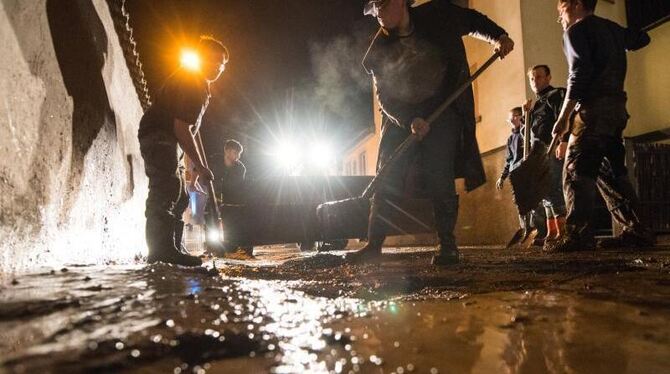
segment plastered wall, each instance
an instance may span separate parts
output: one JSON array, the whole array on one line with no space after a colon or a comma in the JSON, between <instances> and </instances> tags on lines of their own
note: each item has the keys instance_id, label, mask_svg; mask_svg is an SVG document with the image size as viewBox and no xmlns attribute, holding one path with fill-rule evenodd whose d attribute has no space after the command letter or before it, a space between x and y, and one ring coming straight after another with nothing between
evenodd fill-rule
<instances>
[{"instance_id":1,"label":"plastered wall","mask_svg":"<svg viewBox=\"0 0 670 374\"><path fill-rule=\"evenodd\" d=\"M44 1L40 0L1 0L0 5L0 45L4 46L0 60L0 157L0 280L6 280L15 272L37 269L45 264L51 267L74 263L131 262L136 255L145 252L143 206L147 191L146 180L136 138L137 128L142 111L126 66L107 3L101 0Z\"/></svg>"}]
</instances>

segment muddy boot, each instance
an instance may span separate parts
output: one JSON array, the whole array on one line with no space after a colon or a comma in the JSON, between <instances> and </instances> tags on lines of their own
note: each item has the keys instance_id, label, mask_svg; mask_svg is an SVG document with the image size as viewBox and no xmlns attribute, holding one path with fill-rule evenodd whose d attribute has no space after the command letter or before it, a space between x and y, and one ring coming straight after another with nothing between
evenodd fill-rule
<instances>
[{"instance_id":1,"label":"muddy boot","mask_svg":"<svg viewBox=\"0 0 670 374\"><path fill-rule=\"evenodd\" d=\"M649 231L641 228L639 228L630 230L626 229L618 236L610 238L603 238L598 241L598 248L638 248L653 247L656 243L655 235Z\"/></svg>"},{"instance_id":2,"label":"muddy boot","mask_svg":"<svg viewBox=\"0 0 670 374\"><path fill-rule=\"evenodd\" d=\"M185 266L202 266L202 261L199 257L183 254L175 248L169 248L163 251L159 254L154 253L150 253L147 259L148 264L154 263L161 262Z\"/></svg>"},{"instance_id":3,"label":"muddy boot","mask_svg":"<svg viewBox=\"0 0 670 374\"><path fill-rule=\"evenodd\" d=\"M562 234L558 240L548 241L543 245L543 251L548 252L567 252L590 251L595 249L595 239L587 226L580 229L573 226L568 225L565 234Z\"/></svg>"},{"instance_id":4,"label":"muddy boot","mask_svg":"<svg viewBox=\"0 0 670 374\"><path fill-rule=\"evenodd\" d=\"M432 259L432 264L439 266L453 265L459 263L459 252L456 243L454 233L458 212L458 195L454 199L445 201L433 201L436 227L439 239L438 253Z\"/></svg>"},{"instance_id":5,"label":"muddy boot","mask_svg":"<svg viewBox=\"0 0 670 374\"><path fill-rule=\"evenodd\" d=\"M366 245L356 252L350 253L345 256L345 261L353 263L373 262L381 260L383 242L384 242L386 235L386 228L385 224L381 219L382 215L386 208L384 203L380 203L373 200L370 211L368 231L368 240Z\"/></svg>"}]
</instances>

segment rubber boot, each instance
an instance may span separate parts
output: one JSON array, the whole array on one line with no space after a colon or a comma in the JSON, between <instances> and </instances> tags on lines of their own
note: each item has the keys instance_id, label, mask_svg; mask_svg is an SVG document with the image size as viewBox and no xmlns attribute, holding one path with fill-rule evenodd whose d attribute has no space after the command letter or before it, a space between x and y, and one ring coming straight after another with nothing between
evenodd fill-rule
<instances>
[{"instance_id":1,"label":"rubber boot","mask_svg":"<svg viewBox=\"0 0 670 374\"><path fill-rule=\"evenodd\" d=\"M546 222L547 228L547 233L544 239L545 243L547 241L556 240L559 235L558 221L556 217L550 217L552 218L547 218Z\"/></svg>"},{"instance_id":2,"label":"rubber boot","mask_svg":"<svg viewBox=\"0 0 670 374\"><path fill-rule=\"evenodd\" d=\"M180 252L175 245L175 239L174 222L161 222L160 220L148 218L146 226L146 237L149 250L147 261L149 263L161 262L185 266L199 266L203 264L199 257L187 255Z\"/></svg>"},{"instance_id":3,"label":"rubber boot","mask_svg":"<svg viewBox=\"0 0 670 374\"><path fill-rule=\"evenodd\" d=\"M183 242L184 223L182 220L178 220L177 222L176 220L174 227L175 227L174 232L174 244L176 248L180 251L180 253L188 255L189 254L184 245Z\"/></svg>"},{"instance_id":4,"label":"rubber boot","mask_svg":"<svg viewBox=\"0 0 670 374\"><path fill-rule=\"evenodd\" d=\"M557 231L556 236L551 240L556 240L560 239L562 235L566 233L566 220L565 216L557 216L556 219L556 225Z\"/></svg>"},{"instance_id":5,"label":"rubber boot","mask_svg":"<svg viewBox=\"0 0 670 374\"><path fill-rule=\"evenodd\" d=\"M356 252L350 253L345 256L346 261L354 263L372 262L381 260L383 242L384 242L386 235L386 225L382 219L385 214L388 210L388 204L373 199L371 206L369 219L367 244L362 248Z\"/></svg>"},{"instance_id":6,"label":"rubber boot","mask_svg":"<svg viewBox=\"0 0 670 374\"><path fill-rule=\"evenodd\" d=\"M458 195L452 199L444 201L433 201L434 206L435 222L439 240L438 253L432 258L432 264L440 266L459 264L459 252L457 247L454 233L458 212Z\"/></svg>"}]
</instances>

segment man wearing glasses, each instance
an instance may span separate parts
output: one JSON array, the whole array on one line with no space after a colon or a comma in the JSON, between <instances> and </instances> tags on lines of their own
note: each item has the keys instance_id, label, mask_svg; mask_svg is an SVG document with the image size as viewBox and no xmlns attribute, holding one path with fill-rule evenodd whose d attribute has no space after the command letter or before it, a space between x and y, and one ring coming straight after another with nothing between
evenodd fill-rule
<instances>
[{"instance_id":1,"label":"man wearing glasses","mask_svg":"<svg viewBox=\"0 0 670 374\"><path fill-rule=\"evenodd\" d=\"M148 263L162 262L188 266L199 266L202 262L199 258L183 252L181 245L184 225L182 215L188 205L188 196L180 166L181 161L180 148L193 163L193 169L196 177L208 182L213 179L213 174L204 164L204 156L199 153L194 136L198 132L202 118L208 106L210 95L209 84L218 79L228 60L228 50L218 41L209 37L201 37L198 46L200 65L198 71L189 71L180 69L169 77L154 100L152 105L144 114L141 120L138 133L141 153L145 163L145 169L149 182L149 191L146 203L146 237L148 248Z\"/></svg>"},{"instance_id":2,"label":"man wearing glasses","mask_svg":"<svg viewBox=\"0 0 670 374\"><path fill-rule=\"evenodd\" d=\"M365 14L374 16L381 26L364 57L363 66L372 77L378 99L385 116L406 134L415 133L422 141L406 159L418 158L420 193L433 200L436 228L440 242L438 254L432 259L435 265L457 264L459 257L454 232L458 210L458 200L454 181L455 177L465 177L467 190L472 190L486 182L475 134L474 104L472 90L467 90L430 126L425 120L445 99L453 90L469 78L469 69L462 37L469 34L493 44L503 58L511 51L514 44L504 30L485 16L473 10L459 7L446 0L437 0L412 8L413 0L368 0L365 6ZM409 160L395 169L389 178L384 180L373 198L369 220L368 243L364 248L349 257L353 262L379 258L388 227L394 223L387 220L394 200L402 196L403 185ZM387 127L382 134L382 141L389 149L380 149L380 159L399 143L385 139L391 132Z\"/></svg>"}]
</instances>

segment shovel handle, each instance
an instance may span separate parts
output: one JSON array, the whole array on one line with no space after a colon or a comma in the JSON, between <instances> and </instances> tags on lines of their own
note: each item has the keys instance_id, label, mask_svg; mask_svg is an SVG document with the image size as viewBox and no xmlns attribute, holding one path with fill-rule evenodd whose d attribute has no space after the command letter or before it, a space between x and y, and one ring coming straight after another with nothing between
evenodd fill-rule
<instances>
[{"instance_id":1,"label":"shovel handle","mask_svg":"<svg viewBox=\"0 0 670 374\"><path fill-rule=\"evenodd\" d=\"M211 198L211 202L214 207L215 217L220 230L224 229L223 228L223 222L221 216L220 210L215 191L213 182L211 179L207 184L207 191ZM205 167L209 168L206 155L205 154L203 144L200 133L200 130L196 134L198 148L203 163Z\"/></svg>"},{"instance_id":2,"label":"shovel handle","mask_svg":"<svg viewBox=\"0 0 670 374\"><path fill-rule=\"evenodd\" d=\"M394 151L388 160L384 163L363 192L362 197L367 198L371 198L380 180L387 175L392 165L396 163L399 158L406 153L408 149L418 142L418 137L414 134L410 134ZM499 52L495 52L482 66L473 73L470 77L445 99L445 100L426 120L429 124L433 122L469 87L475 79L476 79L500 57Z\"/></svg>"},{"instance_id":3,"label":"shovel handle","mask_svg":"<svg viewBox=\"0 0 670 374\"><path fill-rule=\"evenodd\" d=\"M550 144L548 147L546 155L551 157L552 151L556 146L558 143L559 137L556 135L554 135Z\"/></svg>"},{"instance_id":4,"label":"shovel handle","mask_svg":"<svg viewBox=\"0 0 670 374\"><path fill-rule=\"evenodd\" d=\"M461 85L449 96L445 100L426 120L429 124L435 121L443 112L450 105L480 76L485 70L497 60L498 60L500 56L499 52L496 52L479 68Z\"/></svg>"}]
</instances>

